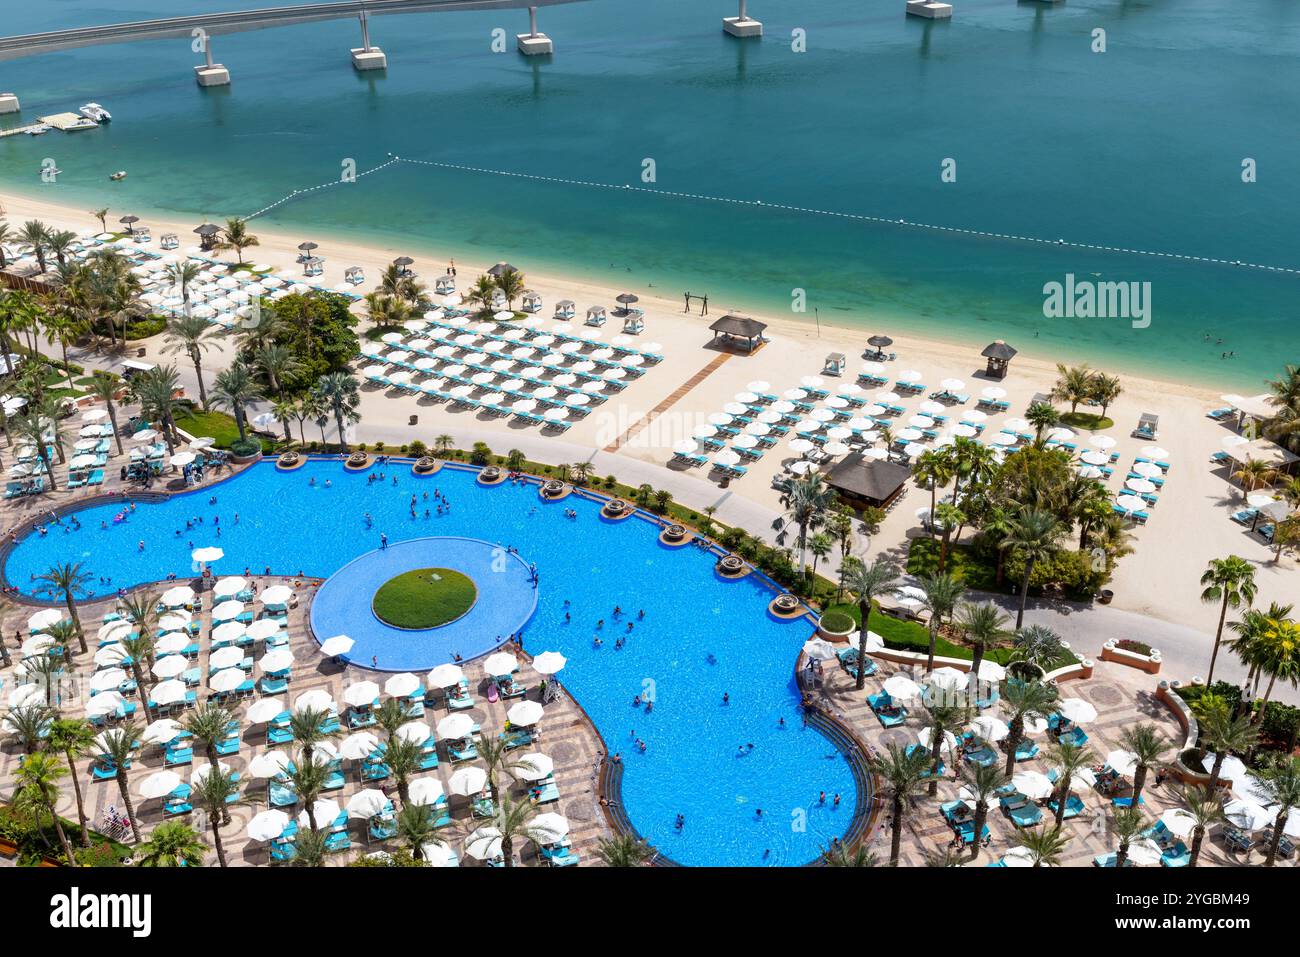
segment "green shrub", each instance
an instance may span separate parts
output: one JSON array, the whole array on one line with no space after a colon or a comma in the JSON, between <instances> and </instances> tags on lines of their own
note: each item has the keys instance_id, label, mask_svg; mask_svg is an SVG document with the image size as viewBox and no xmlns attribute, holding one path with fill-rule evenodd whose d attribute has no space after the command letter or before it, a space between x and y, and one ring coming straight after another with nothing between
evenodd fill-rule
<instances>
[{"instance_id":1,"label":"green shrub","mask_svg":"<svg viewBox=\"0 0 1300 957\"><path fill-rule=\"evenodd\" d=\"M475 442L471 451L469 460L471 464L479 466L487 465L492 455L490 447L484 442Z\"/></svg>"},{"instance_id":2,"label":"green shrub","mask_svg":"<svg viewBox=\"0 0 1300 957\"><path fill-rule=\"evenodd\" d=\"M166 328L167 320L161 316L151 316L146 318L136 319L126 325L125 339L132 341L148 338L160 333Z\"/></svg>"},{"instance_id":3,"label":"green shrub","mask_svg":"<svg viewBox=\"0 0 1300 957\"><path fill-rule=\"evenodd\" d=\"M262 442L249 438L244 439L236 439L229 444L229 449L232 454L242 457L255 455L262 451Z\"/></svg>"},{"instance_id":4,"label":"green shrub","mask_svg":"<svg viewBox=\"0 0 1300 957\"><path fill-rule=\"evenodd\" d=\"M1300 728L1300 708L1276 701L1269 701L1263 710L1261 721L1262 736L1267 740L1278 743L1284 746L1289 745L1294 741Z\"/></svg>"},{"instance_id":5,"label":"green shrub","mask_svg":"<svg viewBox=\"0 0 1300 957\"><path fill-rule=\"evenodd\" d=\"M424 442L417 439L409 444L409 451L412 456L417 457L422 457L427 454L428 449ZM383 443L379 443L377 447Z\"/></svg>"},{"instance_id":6,"label":"green shrub","mask_svg":"<svg viewBox=\"0 0 1300 957\"><path fill-rule=\"evenodd\" d=\"M1151 646L1143 642L1133 639L1122 639L1116 643L1117 648L1127 651L1146 656L1150 656L1152 652Z\"/></svg>"}]
</instances>

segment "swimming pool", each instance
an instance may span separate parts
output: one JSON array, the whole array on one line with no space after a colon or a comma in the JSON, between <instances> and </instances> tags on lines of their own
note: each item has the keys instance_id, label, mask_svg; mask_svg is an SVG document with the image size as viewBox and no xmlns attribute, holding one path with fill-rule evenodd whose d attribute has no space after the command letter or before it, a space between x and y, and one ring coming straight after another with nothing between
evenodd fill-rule
<instances>
[{"instance_id":1,"label":"swimming pool","mask_svg":"<svg viewBox=\"0 0 1300 957\"><path fill-rule=\"evenodd\" d=\"M806 862L847 829L855 809L856 795L851 766L824 735L801 724L792 664L811 626L774 620L765 611L773 593L754 576L730 583L714 576L712 555L692 547L670 549L658 543L658 526L636 517L612 524L599 518L599 505L573 495L557 503L542 503L534 485L480 487L471 471L444 469L432 477L416 478L404 462L372 470L382 481L346 471L338 461L316 460L293 472L279 474L272 463L260 463L224 483L155 503L141 503L121 524L113 523L122 506L108 503L77 512L82 529L28 536L11 551L4 568L7 580L30 595L36 576L58 561L81 561L93 578L112 577L100 593L142 582L192 574L191 547L219 545L227 556L214 565L217 574L273 572L327 577L355 558L378 547L382 533L392 542L429 536L463 536L517 548L522 560L536 563L539 579L537 607L524 632L529 651L558 650L570 660L560 677L624 763L622 802L630 820L652 844L674 860L689 865L798 865ZM656 700L651 714L632 702L649 690ZM436 515L435 489L450 503L450 511ZM843 796L839 806L817 800L822 791Z\"/></svg>"}]
</instances>

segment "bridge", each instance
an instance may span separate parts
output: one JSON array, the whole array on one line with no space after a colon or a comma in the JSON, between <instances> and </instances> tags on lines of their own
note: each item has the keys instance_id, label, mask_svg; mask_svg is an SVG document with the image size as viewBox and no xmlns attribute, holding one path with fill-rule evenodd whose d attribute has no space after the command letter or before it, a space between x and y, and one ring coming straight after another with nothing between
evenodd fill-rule
<instances>
[{"instance_id":1,"label":"bridge","mask_svg":"<svg viewBox=\"0 0 1300 957\"><path fill-rule=\"evenodd\" d=\"M184 38L190 40L193 52L205 54L205 62L194 68L199 86L221 86L230 84L230 70L213 60L213 36L324 21L356 18L361 28L361 47L351 49L352 65L359 71L387 69L387 55L370 40L369 19L374 16L435 12L527 8L529 15L529 31L516 36L518 50L525 55L553 54L552 40L537 29L537 7L576 2L580 0L330 0L323 2L107 24L0 38L0 61L90 46L151 40ZM746 14L746 0L739 0L739 16L723 18L724 31L736 37L761 36L763 25ZM0 114L19 110L17 97L12 93L0 93Z\"/></svg>"}]
</instances>

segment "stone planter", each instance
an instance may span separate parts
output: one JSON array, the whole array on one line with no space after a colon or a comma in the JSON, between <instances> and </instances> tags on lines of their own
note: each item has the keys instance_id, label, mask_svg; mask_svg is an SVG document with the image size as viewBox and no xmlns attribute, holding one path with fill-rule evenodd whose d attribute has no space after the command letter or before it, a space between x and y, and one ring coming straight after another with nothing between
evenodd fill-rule
<instances>
[{"instance_id":1,"label":"stone planter","mask_svg":"<svg viewBox=\"0 0 1300 957\"><path fill-rule=\"evenodd\" d=\"M360 451L356 451L351 453L345 461L344 465L346 470L353 471L359 471L368 468L371 463L370 457L368 453Z\"/></svg>"},{"instance_id":2,"label":"stone planter","mask_svg":"<svg viewBox=\"0 0 1300 957\"><path fill-rule=\"evenodd\" d=\"M241 465L253 463L259 461L264 456L260 450L248 455L238 455L232 452L230 454L230 461L234 464Z\"/></svg>"},{"instance_id":3,"label":"stone planter","mask_svg":"<svg viewBox=\"0 0 1300 957\"><path fill-rule=\"evenodd\" d=\"M543 482L539 488L539 495L542 500L550 502L559 501L567 497L573 489L570 486L556 479L551 479Z\"/></svg>"},{"instance_id":4,"label":"stone planter","mask_svg":"<svg viewBox=\"0 0 1300 957\"><path fill-rule=\"evenodd\" d=\"M848 628L841 630L834 630L826 627L822 618L818 618L818 635L823 638L834 643L852 641L857 632L857 627L853 624L851 618Z\"/></svg>"},{"instance_id":5,"label":"stone planter","mask_svg":"<svg viewBox=\"0 0 1300 957\"><path fill-rule=\"evenodd\" d=\"M683 546L694 540L694 536L687 532L686 528L679 524L671 524L663 527L659 536L660 543L669 547L678 547Z\"/></svg>"},{"instance_id":6,"label":"stone planter","mask_svg":"<svg viewBox=\"0 0 1300 957\"><path fill-rule=\"evenodd\" d=\"M479 470L476 480L478 484L485 486L494 486L500 484L506 480L506 473L497 466L485 466Z\"/></svg>"},{"instance_id":7,"label":"stone planter","mask_svg":"<svg viewBox=\"0 0 1300 957\"><path fill-rule=\"evenodd\" d=\"M1118 640L1112 638L1103 645L1100 655L1101 660L1120 664L1140 670L1153 675L1159 673L1162 663L1162 658L1159 650L1153 648L1148 655L1118 647Z\"/></svg>"},{"instance_id":8,"label":"stone planter","mask_svg":"<svg viewBox=\"0 0 1300 957\"><path fill-rule=\"evenodd\" d=\"M425 476L437 473L440 469L442 464L440 460L427 455L421 457L414 462L412 466L412 473L419 476Z\"/></svg>"},{"instance_id":9,"label":"stone planter","mask_svg":"<svg viewBox=\"0 0 1300 957\"><path fill-rule=\"evenodd\" d=\"M794 595L787 593L776 596L769 604L768 608L769 614L779 619L788 620L801 617L808 611Z\"/></svg>"},{"instance_id":10,"label":"stone planter","mask_svg":"<svg viewBox=\"0 0 1300 957\"><path fill-rule=\"evenodd\" d=\"M291 471L302 467L308 461L307 457L296 451L287 451L282 453L278 458L276 464L277 469L281 471Z\"/></svg>"},{"instance_id":11,"label":"stone planter","mask_svg":"<svg viewBox=\"0 0 1300 957\"><path fill-rule=\"evenodd\" d=\"M1098 595L1098 603L1105 605L1109 605L1112 601L1114 594L1112 589L1102 589Z\"/></svg>"},{"instance_id":12,"label":"stone planter","mask_svg":"<svg viewBox=\"0 0 1300 957\"><path fill-rule=\"evenodd\" d=\"M620 499L613 499L606 502L601 511L601 517L609 521L621 521L631 516L635 510L626 502Z\"/></svg>"},{"instance_id":13,"label":"stone planter","mask_svg":"<svg viewBox=\"0 0 1300 957\"><path fill-rule=\"evenodd\" d=\"M715 571L722 579L735 580L743 577L751 571L750 567L738 555L726 555L719 560L715 567Z\"/></svg>"}]
</instances>

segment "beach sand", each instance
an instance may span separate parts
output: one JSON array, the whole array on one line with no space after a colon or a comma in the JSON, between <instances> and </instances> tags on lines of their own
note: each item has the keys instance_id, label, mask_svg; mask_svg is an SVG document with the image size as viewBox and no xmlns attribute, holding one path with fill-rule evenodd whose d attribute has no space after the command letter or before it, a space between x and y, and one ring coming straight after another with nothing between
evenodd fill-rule
<instances>
[{"instance_id":1,"label":"beach sand","mask_svg":"<svg viewBox=\"0 0 1300 957\"><path fill-rule=\"evenodd\" d=\"M827 389L854 380L863 363L864 332L801 318L752 312L742 303L711 302L709 317L683 313L682 298L635 287L647 326L634 345L655 341L666 358L556 439L547 438L535 428L447 409L442 405L365 386L356 441L402 444L418 438L429 444L439 434L481 439L500 452L515 446L546 462L573 461L575 447L591 455L600 449L661 468L671 459L671 447L755 380L767 381L775 394L798 385L802 376L820 374L827 354L845 353L849 365L843 378L827 378ZM1109 411L1120 457L1107 487L1118 491L1128 466L1146 442L1129 436L1141 413L1150 412L1161 418L1157 444L1168 450L1172 469L1148 524L1133 530L1135 552L1121 560L1113 585L1115 606L1211 632L1218 614L1200 602L1199 577L1210 559L1236 553L1258 564L1259 604L1285 599L1296 590L1295 565L1288 557L1273 565L1271 549L1228 518L1242 503L1242 493L1209 458L1231 431L1204 415L1222 403L1213 389L1122 374L1124 393ZM369 291L388 262L400 254L413 255L417 274L430 285L454 255L461 292L491 264L461 259L453 249L429 257L411 249L361 245L262 228L256 219L249 226L262 245L246 251L248 261L293 269L299 242L315 238L327 263L321 285L341 283L345 267L362 266L368 281L359 291ZM912 337L893 325L876 331L892 336L898 359L885 367L891 382L904 370L917 370L931 392L947 377L963 379L972 402L949 412L950 422L971 407L989 381L981 378L985 362L971 346ZM556 300L576 301L579 324L588 305L601 305L613 312L620 289L530 271L527 263L517 263L529 288L543 296L543 316L550 316ZM708 347L708 323L730 310L767 322L769 342L752 356L727 356ZM1032 394L1049 391L1056 377L1055 364L1019 355L1004 382L1010 413L988 418L986 436L1008 416L1022 416ZM707 497L742 496L767 509L781 510L770 480L793 455L783 441L724 491L703 489ZM79 232L98 231L98 224L86 212L27 197L3 195L4 219L16 226L31 218ZM929 503L929 493L910 486L869 546L901 558L907 537L920 534L914 512ZM197 241L192 231L196 223L144 218L156 238L167 231L180 234L183 249ZM708 481L701 468L688 474L663 472L665 488ZM218 371L230 358L216 348L206 356L205 368ZM151 358L162 358L160 337L143 344ZM603 333L607 341L622 330L612 315ZM925 397L900 399L909 417ZM647 426L643 417L657 408L659 416ZM113 210L110 224L124 211Z\"/></svg>"}]
</instances>

